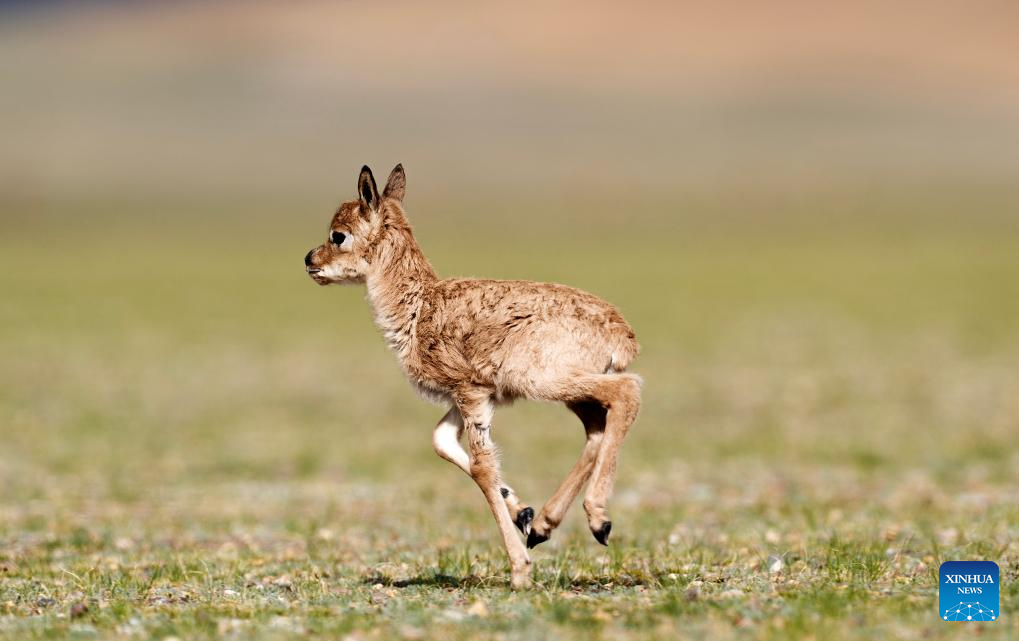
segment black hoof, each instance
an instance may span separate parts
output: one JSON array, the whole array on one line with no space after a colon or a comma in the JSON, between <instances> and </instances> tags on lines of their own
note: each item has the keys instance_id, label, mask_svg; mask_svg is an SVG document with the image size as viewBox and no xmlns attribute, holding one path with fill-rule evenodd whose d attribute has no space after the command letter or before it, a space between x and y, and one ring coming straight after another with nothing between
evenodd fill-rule
<instances>
[{"instance_id":1,"label":"black hoof","mask_svg":"<svg viewBox=\"0 0 1019 641\"><path fill-rule=\"evenodd\" d=\"M534 547L548 540L549 536L540 534L535 530L532 529L528 535L526 544L529 549Z\"/></svg>"},{"instance_id":2,"label":"black hoof","mask_svg":"<svg viewBox=\"0 0 1019 641\"><path fill-rule=\"evenodd\" d=\"M612 525L611 521L607 521L597 530L592 530L594 538L601 544L607 546L608 544L608 539L611 531Z\"/></svg>"},{"instance_id":3,"label":"black hoof","mask_svg":"<svg viewBox=\"0 0 1019 641\"><path fill-rule=\"evenodd\" d=\"M530 507L525 507L519 511L515 520L515 524L520 531L525 534L529 534L531 522L533 521L534 515L534 510Z\"/></svg>"}]
</instances>

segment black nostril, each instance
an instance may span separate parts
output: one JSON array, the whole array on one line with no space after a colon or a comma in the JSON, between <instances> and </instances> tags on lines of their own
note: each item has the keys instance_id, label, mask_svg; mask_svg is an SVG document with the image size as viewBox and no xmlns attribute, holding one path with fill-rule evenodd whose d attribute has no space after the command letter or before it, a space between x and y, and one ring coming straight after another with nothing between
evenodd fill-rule
<instances>
[{"instance_id":1,"label":"black nostril","mask_svg":"<svg viewBox=\"0 0 1019 641\"><path fill-rule=\"evenodd\" d=\"M309 251L306 255L304 259L304 262L306 266L311 266L312 264L312 257L314 253L315 249Z\"/></svg>"}]
</instances>

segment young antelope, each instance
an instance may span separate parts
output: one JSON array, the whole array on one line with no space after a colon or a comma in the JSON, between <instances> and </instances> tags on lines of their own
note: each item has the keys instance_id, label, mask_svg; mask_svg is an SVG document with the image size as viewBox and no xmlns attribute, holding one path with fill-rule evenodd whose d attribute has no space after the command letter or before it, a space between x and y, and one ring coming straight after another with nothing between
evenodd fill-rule
<instances>
[{"instance_id":1,"label":"young antelope","mask_svg":"<svg viewBox=\"0 0 1019 641\"><path fill-rule=\"evenodd\" d=\"M326 242L308 252L304 260L308 275L318 284L365 283L374 319L412 384L424 397L450 407L433 431L433 446L438 455L462 469L480 487L498 526L510 560L513 588L529 586L531 563L527 550L548 539L586 483L583 505L591 532L598 542L607 545L612 525L606 507L612 490L620 447L639 410L641 377L623 372L639 351L634 332L615 307L591 294L561 284L438 277L417 244L403 208L406 180L402 165L395 166L380 196L370 168L363 166L357 183L358 199L343 203L332 217ZM536 515L502 479L490 428L494 406L519 398L562 402L583 422L587 438L579 459L560 486ZM459 443L466 432L467 452ZM526 535L526 547L514 528Z\"/></svg>"}]
</instances>

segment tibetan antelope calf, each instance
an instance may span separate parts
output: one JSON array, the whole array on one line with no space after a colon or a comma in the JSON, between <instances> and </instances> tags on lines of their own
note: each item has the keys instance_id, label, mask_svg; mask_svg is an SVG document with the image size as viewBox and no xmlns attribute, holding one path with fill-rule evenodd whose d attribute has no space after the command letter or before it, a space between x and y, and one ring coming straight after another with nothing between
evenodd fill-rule
<instances>
[{"instance_id":1,"label":"tibetan antelope calf","mask_svg":"<svg viewBox=\"0 0 1019 641\"><path fill-rule=\"evenodd\" d=\"M520 281L439 278L417 244L403 208L406 180L402 165L395 166L380 196L370 168L363 167L357 183L358 199L343 203L332 217L325 243L309 251L305 258L306 273L318 284L364 283L375 320L413 385L423 396L450 407L433 431L433 445L438 455L465 471L479 486L497 523L511 563L513 588L529 586L531 561L514 525L525 534L527 549L547 540L587 482L583 504L591 531L598 542L606 545L612 525L606 508L613 485L620 446L639 410L641 378L623 371L639 351L634 332L615 307L588 293L562 285ZM519 398L562 402L583 422L587 441L576 465L536 515L501 478L491 427L494 406ZM468 446L467 452L459 444L464 432Z\"/></svg>"}]
</instances>

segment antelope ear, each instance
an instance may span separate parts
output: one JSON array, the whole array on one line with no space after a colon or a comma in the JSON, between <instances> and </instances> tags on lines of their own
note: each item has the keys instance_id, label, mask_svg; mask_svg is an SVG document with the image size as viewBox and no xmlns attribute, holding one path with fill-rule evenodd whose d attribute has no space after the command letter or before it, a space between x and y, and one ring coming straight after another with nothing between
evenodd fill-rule
<instances>
[{"instance_id":1,"label":"antelope ear","mask_svg":"<svg viewBox=\"0 0 1019 641\"><path fill-rule=\"evenodd\" d=\"M375 180L369 166L363 166L358 181L358 190L361 213L366 216L370 213L378 210L380 200Z\"/></svg>"},{"instance_id":2,"label":"antelope ear","mask_svg":"<svg viewBox=\"0 0 1019 641\"><path fill-rule=\"evenodd\" d=\"M405 195L406 181L406 176L402 164L397 164L390 174L383 192L383 197L388 198L394 198L402 203Z\"/></svg>"}]
</instances>

